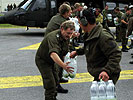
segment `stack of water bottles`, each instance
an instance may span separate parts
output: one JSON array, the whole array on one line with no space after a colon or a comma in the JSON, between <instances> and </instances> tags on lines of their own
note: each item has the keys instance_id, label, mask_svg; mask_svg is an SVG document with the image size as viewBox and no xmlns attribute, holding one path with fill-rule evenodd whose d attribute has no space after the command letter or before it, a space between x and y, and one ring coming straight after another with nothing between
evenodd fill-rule
<instances>
[{"instance_id":1,"label":"stack of water bottles","mask_svg":"<svg viewBox=\"0 0 133 100\"><path fill-rule=\"evenodd\" d=\"M101 80L100 82L94 81L93 80L92 84L90 88L91 100L117 100L116 97L115 85L114 85L112 80L108 80L108 82L105 82Z\"/></svg>"},{"instance_id":2,"label":"stack of water bottles","mask_svg":"<svg viewBox=\"0 0 133 100\"><path fill-rule=\"evenodd\" d=\"M71 62L67 65L74 68L72 70L74 71L71 73L69 73L64 70L63 71L63 77L66 78L75 78L77 70L77 56L73 58L70 58L70 52L68 52L65 57L64 59L64 63L69 62Z\"/></svg>"}]
</instances>

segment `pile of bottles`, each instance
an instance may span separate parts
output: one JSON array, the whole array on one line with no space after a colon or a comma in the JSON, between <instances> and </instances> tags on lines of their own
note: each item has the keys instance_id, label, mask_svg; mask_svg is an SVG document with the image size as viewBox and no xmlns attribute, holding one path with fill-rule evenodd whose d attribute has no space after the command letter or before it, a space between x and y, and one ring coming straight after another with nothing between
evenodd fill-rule
<instances>
[{"instance_id":1,"label":"pile of bottles","mask_svg":"<svg viewBox=\"0 0 133 100\"><path fill-rule=\"evenodd\" d=\"M63 77L66 78L75 78L77 71L77 56L73 58L70 58L70 52L68 52L64 59L64 63L69 62L71 62L67 65L74 68L72 70L74 71L71 73L69 73L64 70L63 71Z\"/></svg>"},{"instance_id":2,"label":"pile of bottles","mask_svg":"<svg viewBox=\"0 0 133 100\"><path fill-rule=\"evenodd\" d=\"M114 84L112 80L108 80L108 82L105 82L101 80L100 82L94 81L93 80L92 84L90 88L91 100L117 100L116 97L115 85Z\"/></svg>"}]
</instances>

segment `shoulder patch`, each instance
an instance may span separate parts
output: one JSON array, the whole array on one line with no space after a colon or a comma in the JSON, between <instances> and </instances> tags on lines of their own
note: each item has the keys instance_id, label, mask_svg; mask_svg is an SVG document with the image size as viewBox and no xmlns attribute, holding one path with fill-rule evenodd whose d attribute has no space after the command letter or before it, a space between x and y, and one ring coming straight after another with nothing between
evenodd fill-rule
<instances>
[{"instance_id":1,"label":"shoulder patch","mask_svg":"<svg viewBox=\"0 0 133 100\"><path fill-rule=\"evenodd\" d=\"M56 36L58 39L59 35L59 34L57 34Z\"/></svg>"}]
</instances>

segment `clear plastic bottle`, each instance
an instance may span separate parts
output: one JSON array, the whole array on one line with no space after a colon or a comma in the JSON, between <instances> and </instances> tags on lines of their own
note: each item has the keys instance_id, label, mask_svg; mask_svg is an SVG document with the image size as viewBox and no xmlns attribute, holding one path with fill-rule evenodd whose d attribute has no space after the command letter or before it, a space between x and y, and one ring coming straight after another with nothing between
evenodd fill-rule
<instances>
[{"instance_id":1,"label":"clear plastic bottle","mask_svg":"<svg viewBox=\"0 0 133 100\"><path fill-rule=\"evenodd\" d=\"M99 90L98 89L98 85L97 81L93 81L91 86L90 89L91 100L98 100L98 96Z\"/></svg>"},{"instance_id":2,"label":"clear plastic bottle","mask_svg":"<svg viewBox=\"0 0 133 100\"><path fill-rule=\"evenodd\" d=\"M115 86L116 85L114 85L112 80L109 80L108 83L106 90L107 98L107 100L116 100L116 99Z\"/></svg>"},{"instance_id":3,"label":"clear plastic bottle","mask_svg":"<svg viewBox=\"0 0 133 100\"><path fill-rule=\"evenodd\" d=\"M104 81L100 81L99 84L99 99L97 100L106 100L106 83Z\"/></svg>"}]
</instances>

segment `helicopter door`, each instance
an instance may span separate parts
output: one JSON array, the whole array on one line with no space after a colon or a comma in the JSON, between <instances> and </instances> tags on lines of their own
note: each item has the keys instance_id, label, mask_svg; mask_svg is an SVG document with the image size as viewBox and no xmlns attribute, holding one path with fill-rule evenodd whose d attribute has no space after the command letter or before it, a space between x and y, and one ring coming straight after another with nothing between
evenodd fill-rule
<instances>
[{"instance_id":1,"label":"helicopter door","mask_svg":"<svg viewBox=\"0 0 133 100\"><path fill-rule=\"evenodd\" d=\"M57 9L56 2L55 0L51 0L50 3L50 10L51 14L50 12L50 18L56 14L57 13Z\"/></svg>"},{"instance_id":2,"label":"helicopter door","mask_svg":"<svg viewBox=\"0 0 133 100\"><path fill-rule=\"evenodd\" d=\"M48 12L49 14L47 6L48 5L46 1L47 0L35 0L28 9L26 16L27 14L27 21L28 19L27 26L34 27L34 26L37 27L44 27L44 23L43 22L47 21L48 17Z\"/></svg>"}]
</instances>

